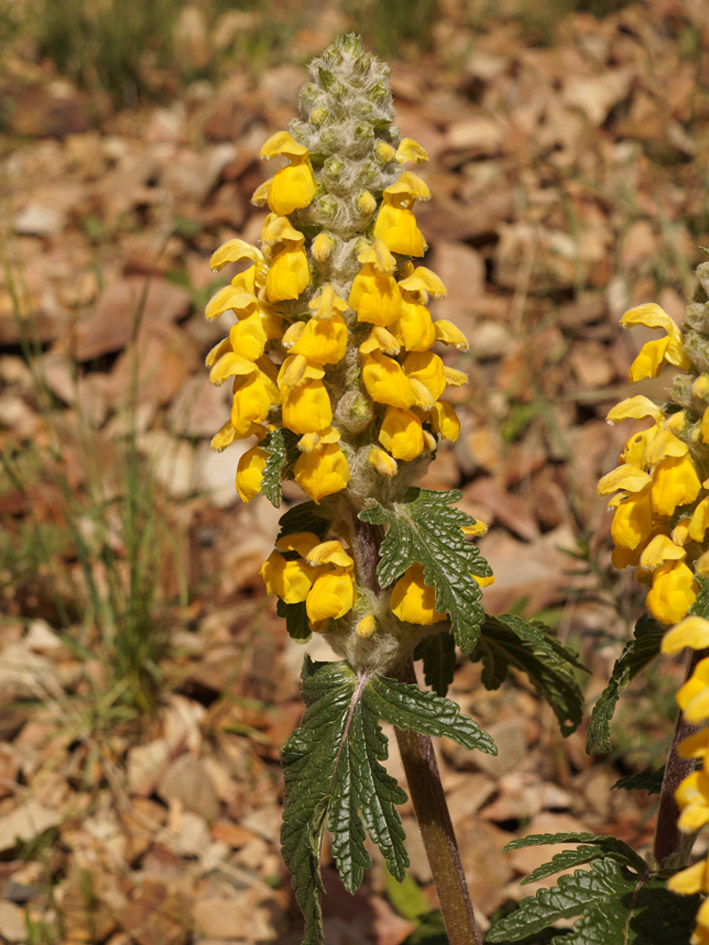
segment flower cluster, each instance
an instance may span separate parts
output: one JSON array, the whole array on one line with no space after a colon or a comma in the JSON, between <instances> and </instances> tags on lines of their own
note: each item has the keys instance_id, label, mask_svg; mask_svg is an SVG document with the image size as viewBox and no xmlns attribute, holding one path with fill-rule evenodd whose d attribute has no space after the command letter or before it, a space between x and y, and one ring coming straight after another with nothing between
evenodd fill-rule
<instances>
[{"instance_id":1,"label":"flower cluster","mask_svg":"<svg viewBox=\"0 0 709 945\"><path fill-rule=\"evenodd\" d=\"M624 419L651 420L651 426L631 437L621 456L621 465L604 477L597 488L601 494L615 494L610 502L615 512L611 528L614 545L613 561L618 568L635 564L637 579L650 585L646 599L647 608L658 621L670 627L663 637L662 652L672 656L687 647L698 652L709 648L709 620L692 608L709 575L709 329L709 262L697 268L700 287L695 301L687 307L683 330L656 304L644 304L626 313L621 323L626 327L639 324L664 332L662 336L645 344L630 368L631 381L658 376L666 362L682 370L673 380L669 402L661 407L642 395L628 398L609 411L608 420L613 423ZM709 726L681 741L677 750L682 757L701 760L702 766L683 780L675 794L680 811L679 828L690 835L709 822ZM709 658L700 658L676 696L679 707L689 725L702 725L709 720ZM709 893L709 858L675 874L669 881L670 888L679 893ZM700 906L691 945L709 945L709 899Z\"/></svg>"},{"instance_id":2,"label":"flower cluster","mask_svg":"<svg viewBox=\"0 0 709 945\"><path fill-rule=\"evenodd\" d=\"M665 363L672 363L692 373L678 375L672 387L673 401L664 409L643 395L632 396L615 406L606 418L612 423L627 419L652 420L650 427L631 436L621 456L621 464L601 479L598 486L599 494L614 494L610 503L614 511L611 532L614 544L613 561L616 567L637 566L636 579L650 585L646 600L648 610L662 624L673 625L686 616L697 595L697 577L709 576L709 555L705 556L704 541L709 522L709 487L707 457L709 438L709 375L704 372L706 366L697 357L701 325L692 328L691 313L698 305L688 308L689 331L684 335L672 319L657 304L645 304L628 311L621 322L625 327L640 324L665 331L663 338L645 343L630 369L630 380L658 376Z\"/></svg>"},{"instance_id":3,"label":"flower cluster","mask_svg":"<svg viewBox=\"0 0 709 945\"><path fill-rule=\"evenodd\" d=\"M391 502L401 496L434 455L440 438L456 440L460 427L454 408L442 398L447 388L465 383L466 375L446 364L433 349L438 342L464 352L469 345L460 330L447 320L432 320L428 301L446 295L441 279L418 261L427 249L414 212L416 203L431 198L425 181L404 166L427 162L424 147L401 135L395 124L387 67L363 52L359 40L349 35L338 41L310 66L311 81L301 89L300 117L266 141L260 156L287 162L253 194L254 203L267 208L259 248L233 238L214 253L210 266L216 271L233 262L248 266L213 296L205 312L209 320L231 311L236 318L228 336L209 353L210 381L217 386L230 379L234 388L231 416L211 442L217 451L237 440L256 438L237 463L236 489L244 502L261 493L266 469L279 462L278 478L295 480L312 502L333 502L332 523L356 513L374 498ZM304 602L313 629L325 629L329 619L338 619L351 609L356 598L354 561L346 566L344 549L315 563L312 555L333 542L308 546L315 536L306 532L293 536L265 563L262 573L268 587L286 603ZM394 588L391 607L402 620L425 625L445 618L433 610L432 590L413 569L407 590ZM357 627L361 637L368 635L371 621ZM420 606L412 604L414 588L419 588ZM272 445L278 434L280 455Z\"/></svg>"}]
</instances>

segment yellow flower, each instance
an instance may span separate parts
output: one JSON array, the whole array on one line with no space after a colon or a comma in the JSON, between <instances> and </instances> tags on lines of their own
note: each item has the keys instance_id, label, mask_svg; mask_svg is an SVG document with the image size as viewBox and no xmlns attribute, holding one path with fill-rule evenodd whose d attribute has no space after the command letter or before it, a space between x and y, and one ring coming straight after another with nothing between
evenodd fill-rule
<instances>
[{"instance_id":1,"label":"yellow flower","mask_svg":"<svg viewBox=\"0 0 709 945\"><path fill-rule=\"evenodd\" d=\"M412 411L389 407L386 411L379 433L379 440L387 451L397 460L411 461L420 455L424 449L423 434L421 421Z\"/></svg>"},{"instance_id":2,"label":"yellow flower","mask_svg":"<svg viewBox=\"0 0 709 945\"><path fill-rule=\"evenodd\" d=\"M691 676L678 691L676 698L677 704L682 711L686 721L693 725L701 724L709 719L709 657L698 662Z\"/></svg>"},{"instance_id":3,"label":"yellow flower","mask_svg":"<svg viewBox=\"0 0 709 945\"><path fill-rule=\"evenodd\" d=\"M646 597L646 604L650 612L659 622L669 625L675 624L685 616L696 599L697 587L692 570L681 560L664 564L653 571L652 586Z\"/></svg>"},{"instance_id":4,"label":"yellow flower","mask_svg":"<svg viewBox=\"0 0 709 945\"><path fill-rule=\"evenodd\" d=\"M685 370L691 367L691 362L683 347L683 338L680 330L672 318L656 303L648 303L636 307L627 312L621 320L621 325L626 328L641 324L647 327L663 329L666 333L664 338L647 342L642 348L630 368L629 377L630 381L637 381L647 377L657 377L666 362Z\"/></svg>"},{"instance_id":5,"label":"yellow flower","mask_svg":"<svg viewBox=\"0 0 709 945\"><path fill-rule=\"evenodd\" d=\"M277 171L274 177L259 187L252 198L254 203L261 204L267 200L270 211L284 216L298 209L306 207L312 200L316 191L316 185L309 159L307 148L296 142L288 132L280 131L273 135L261 148L260 156L268 160L278 156L286 156L291 163Z\"/></svg>"},{"instance_id":6,"label":"yellow flower","mask_svg":"<svg viewBox=\"0 0 709 945\"><path fill-rule=\"evenodd\" d=\"M426 351L435 343L437 335L434 323L428 310L424 305L403 299L399 324L399 332L404 348L408 351Z\"/></svg>"},{"instance_id":7,"label":"yellow flower","mask_svg":"<svg viewBox=\"0 0 709 945\"><path fill-rule=\"evenodd\" d=\"M705 859L669 877L667 882L668 888L674 892L681 894L689 895L701 892L709 892L709 860Z\"/></svg>"},{"instance_id":8,"label":"yellow flower","mask_svg":"<svg viewBox=\"0 0 709 945\"><path fill-rule=\"evenodd\" d=\"M654 468L652 474L651 499L654 511L657 515L670 517L677 507L693 502L697 497L701 488L701 483L689 455L679 457L671 456L658 463Z\"/></svg>"},{"instance_id":9,"label":"yellow flower","mask_svg":"<svg viewBox=\"0 0 709 945\"><path fill-rule=\"evenodd\" d=\"M310 499L317 503L325 496L335 493L345 488L350 478L350 472L346 457L337 444L327 444L322 449L310 452L303 452L295 463L294 474L295 479Z\"/></svg>"},{"instance_id":10,"label":"yellow flower","mask_svg":"<svg viewBox=\"0 0 709 945\"><path fill-rule=\"evenodd\" d=\"M370 323L386 327L399 318L401 312L402 300L398 285L392 275L379 271L374 263L365 262L353 281L348 300L350 306L357 314L358 321Z\"/></svg>"},{"instance_id":11,"label":"yellow flower","mask_svg":"<svg viewBox=\"0 0 709 945\"><path fill-rule=\"evenodd\" d=\"M649 487L645 487L638 492L627 496L617 505L611 526L611 533L615 546L633 551L646 543L650 537L654 527Z\"/></svg>"},{"instance_id":12,"label":"yellow flower","mask_svg":"<svg viewBox=\"0 0 709 945\"><path fill-rule=\"evenodd\" d=\"M375 402L406 409L411 407L418 401L411 382L402 369L401 365L395 360L374 351L372 354L365 357L362 372L362 378L366 389L369 395Z\"/></svg>"},{"instance_id":13,"label":"yellow flower","mask_svg":"<svg viewBox=\"0 0 709 945\"><path fill-rule=\"evenodd\" d=\"M429 351L415 351L408 354L403 362L403 370L410 379L415 379L426 387L430 393L434 401L438 399L446 387L443 362L440 357Z\"/></svg>"},{"instance_id":14,"label":"yellow flower","mask_svg":"<svg viewBox=\"0 0 709 945\"><path fill-rule=\"evenodd\" d=\"M261 488L263 471L269 454L258 446L254 446L242 455L237 466L236 481L236 489L242 501L248 502L261 492Z\"/></svg>"},{"instance_id":15,"label":"yellow flower","mask_svg":"<svg viewBox=\"0 0 709 945\"><path fill-rule=\"evenodd\" d=\"M332 410L329 395L325 386L321 380L311 380L297 387L281 389L283 425L295 433L300 434L322 431L332 423Z\"/></svg>"},{"instance_id":16,"label":"yellow flower","mask_svg":"<svg viewBox=\"0 0 709 945\"><path fill-rule=\"evenodd\" d=\"M704 769L693 772L682 781L674 795L681 812L678 825L683 832L691 833L697 830L709 822L709 777Z\"/></svg>"},{"instance_id":17,"label":"yellow flower","mask_svg":"<svg viewBox=\"0 0 709 945\"><path fill-rule=\"evenodd\" d=\"M262 566L260 572L269 593L277 595L286 603L299 603L305 601L318 573L318 569L312 567L301 559L289 560L275 550Z\"/></svg>"},{"instance_id":18,"label":"yellow flower","mask_svg":"<svg viewBox=\"0 0 709 945\"><path fill-rule=\"evenodd\" d=\"M390 597L390 607L394 614L402 621L421 625L429 625L446 619L447 614L435 611L435 588L425 585L423 568L418 564L413 564L395 584Z\"/></svg>"},{"instance_id":19,"label":"yellow flower","mask_svg":"<svg viewBox=\"0 0 709 945\"><path fill-rule=\"evenodd\" d=\"M235 378L234 393L231 414L231 422L234 428L236 437L241 438L250 435L253 431L253 424L261 422L265 420L272 405L278 403L279 398L277 388L262 371L258 370L247 376Z\"/></svg>"},{"instance_id":20,"label":"yellow flower","mask_svg":"<svg viewBox=\"0 0 709 945\"><path fill-rule=\"evenodd\" d=\"M457 440L460 432L460 422L453 406L449 403L442 401L436 401L431 411L431 420L434 431L448 440L454 442Z\"/></svg>"},{"instance_id":21,"label":"yellow flower","mask_svg":"<svg viewBox=\"0 0 709 945\"><path fill-rule=\"evenodd\" d=\"M287 245L273 258L266 278L265 289L268 300L272 302L297 299L310 281L310 274L306 255L301 246Z\"/></svg>"},{"instance_id":22,"label":"yellow flower","mask_svg":"<svg viewBox=\"0 0 709 945\"><path fill-rule=\"evenodd\" d=\"M343 616L352 608L354 601L354 582L350 570L343 568L335 568L330 571L319 574L306 598L306 610L308 617L311 621L318 622L330 619L337 619Z\"/></svg>"},{"instance_id":23,"label":"yellow flower","mask_svg":"<svg viewBox=\"0 0 709 945\"><path fill-rule=\"evenodd\" d=\"M416 199L430 199L430 191L423 181L411 172L405 171L395 183L384 189L382 197L382 203L374 227L374 235L376 239L382 239L392 252L418 257L423 256L426 248L425 242L416 222L412 209Z\"/></svg>"},{"instance_id":24,"label":"yellow flower","mask_svg":"<svg viewBox=\"0 0 709 945\"><path fill-rule=\"evenodd\" d=\"M346 350L348 336L347 327L342 317L334 313L329 320L325 321L312 318L306 323L297 340L290 349L290 354L301 354L317 364L333 364L339 362L344 356Z\"/></svg>"}]
</instances>

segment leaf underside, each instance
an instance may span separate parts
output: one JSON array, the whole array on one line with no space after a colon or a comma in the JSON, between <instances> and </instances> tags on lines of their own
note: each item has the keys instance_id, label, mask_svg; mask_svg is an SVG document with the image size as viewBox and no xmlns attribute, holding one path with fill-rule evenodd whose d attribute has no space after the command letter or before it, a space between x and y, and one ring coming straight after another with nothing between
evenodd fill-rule
<instances>
[{"instance_id":1,"label":"leaf underside","mask_svg":"<svg viewBox=\"0 0 709 945\"><path fill-rule=\"evenodd\" d=\"M375 675L358 677L346 662L314 663L306 656L301 680L306 707L301 726L293 732L282 752L285 774L284 813L281 837L284 861L292 874L295 897L305 917L305 945L322 945L320 854L325 826L332 836L332 855L345 888L352 894L357 890L371 861L365 845L366 834L378 845L390 873L401 882L409 862L404 843L404 832L396 806L406 801L406 794L382 765L388 754L387 740L380 727L380 720L430 736L446 735L466 747L495 754L496 749L492 740L476 723L461 714L457 704L415 686Z\"/></svg>"},{"instance_id":2,"label":"leaf underside","mask_svg":"<svg viewBox=\"0 0 709 945\"><path fill-rule=\"evenodd\" d=\"M359 519L374 524L388 524L388 530L380 549L381 558L377 570L378 583L384 588L388 587L416 562L423 567L425 584L435 588L435 607L440 612L448 612L455 641L464 653L469 653L476 643L485 614L480 602L482 590L472 576L489 577L493 573L474 543L467 542L461 528L474 523L474 519L454 506L463 496L459 490L435 491L414 488L409 490L403 500L390 509L377 504L359 513Z\"/></svg>"},{"instance_id":3,"label":"leaf underside","mask_svg":"<svg viewBox=\"0 0 709 945\"><path fill-rule=\"evenodd\" d=\"M577 728L583 716L584 698L574 674L574 669L585 670L574 652L559 641L552 630L541 622L529 620L513 615L501 615L497 617L486 615L477 644L471 656L472 661L481 660L483 665L482 682L489 689L497 689L507 676L511 666L522 671L529 677L532 684L551 706L557 717L563 735L569 735Z\"/></svg>"},{"instance_id":4,"label":"leaf underside","mask_svg":"<svg viewBox=\"0 0 709 945\"><path fill-rule=\"evenodd\" d=\"M268 455L262 474L261 491L275 508L280 506L282 494L281 483L283 479L298 458L297 442L298 437L288 429L278 428L269 432L260 443L260 448L266 451Z\"/></svg>"},{"instance_id":5,"label":"leaf underside","mask_svg":"<svg viewBox=\"0 0 709 945\"><path fill-rule=\"evenodd\" d=\"M427 637L420 641L414 652L414 659L422 659L425 681L438 696L445 696L449 686L453 679L456 666L456 658L455 641L450 633L443 631Z\"/></svg>"}]
</instances>

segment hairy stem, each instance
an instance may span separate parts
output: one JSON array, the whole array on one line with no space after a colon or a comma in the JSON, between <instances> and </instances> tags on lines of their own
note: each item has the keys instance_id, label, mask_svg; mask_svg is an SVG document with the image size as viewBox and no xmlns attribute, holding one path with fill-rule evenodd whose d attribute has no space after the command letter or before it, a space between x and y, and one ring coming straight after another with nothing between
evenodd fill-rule
<instances>
[{"instance_id":1,"label":"hairy stem","mask_svg":"<svg viewBox=\"0 0 709 945\"><path fill-rule=\"evenodd\" d=\"M653 850L655 859L660 868L680 865L679 858L688 838L680 832L677 825L679 814L679 810L675 801L675 793L679 785L695 769L695 760L680 757L677 751L677 744L697 730L697 727L685 722L682 712L678 712L671 744L668 753L661 791ZM686 675L687 679L691 676L698 662L709 654L709 650L691 651Z\"/></svg>"},{"instance_id":2,"label":"hairy stem","mask_svg":"<svg viewBox=\"0 0 709 945\"><path fill-rule=\"evenodd\" d=\"M482 945L482 937L476 922L473 908L431 740L412 731L396 729L396 735L414 808L432 873L450 945ZM416 682L413 664L409 659L397 676L403 682Z\"/></svg>"}]
</instances>

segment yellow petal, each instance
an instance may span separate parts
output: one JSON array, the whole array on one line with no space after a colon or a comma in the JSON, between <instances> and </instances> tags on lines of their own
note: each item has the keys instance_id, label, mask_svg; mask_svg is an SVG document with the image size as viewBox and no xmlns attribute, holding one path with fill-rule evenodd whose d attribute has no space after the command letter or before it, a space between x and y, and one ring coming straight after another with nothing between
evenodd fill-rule
<instances>
[{"instance_id":1,"label":"yellow petal","mask_svg":"<svg viewBox=\"0 0 709 945\"><path fill-rule=\"evenodd\" d=\"M265 289L268 300L272 302L278 301L293 300L299 297L310 281L310 274L306 254L300 247L294 248L286 247L277 254L272 261L266 277Z\"/></svg>"},{"instance_id":2,"label":"yellow petal","mask_svg":"<svg viewBox=\"0 0 709 945\"><path fill-rule=\"evenodd\" d=\"M693 615L682 620L665 634L662 641L662 653L669 655L675 655L686 647L698 650L709 647L709 620L702 617Z\"/></svg>"},{"instance_id":3,"label":"yellow petal","mask_svg":"<svg viewBox=\"0 0 709 945\"><path fill-rule=\"evenodd\" d=\"M343 569L337 569L336 571L320 574L316 580L306 599L306 610L310 620L315 621L340 618L352 608L354 601L354 583L351 574Z\"/></svg>"},{"instance_id":4,"label":"yellow petal","mask_svg":"<svg viewBox=\"0 0 709 945\"><path fill-rule=\"evenodd\" d=\"M646 597L646 606L651 613L658 621L667 625L674 625L683 619L694 602L697 594L697 586L691 569L683 562L665 564L654 571L652 586Z\"/></svg>"},{"instance_id":5,"label":"yellow petal","mask_svg":"<svg viewBox=\"0 0 709 945\"><path fill-rule=\"evenodd\" d=\"M668 889L678 894L687 895L709 891L707 883L708 876L707 871L707 860L705 859L670 876L667 881Z\"/></svg>"},{"instance_id":6,"label":"yellow petal","mask_svg":"<svg viewBox=\"0 0 709 945\"><path fill-rule=\"evenodd\" d=\"M347 303L357 314L358 321L370 323L386 327L399 318L401 311L402 299L395 279L391 275L377 271L372 263L365 263L353 282Z\"/></svg>"},{"instance_id":7,"label":"yellow petal","mask_svg":"<svg viewBox=\"0 0 709 945\"><path fill-rule=\"evenodd\" d=\"M264 159L268 160L281 155L291 158L296 158L306 156L308 152L307 148L293 139L289 132L285 131L278 131L267 140L262 146L260 152L260 157Z\"/></svg>"},{"instance_id":8,"label":"yellow petal","mask_svg":"<svg viewBox=\"0 0 709 945\"><path fill-rule=\"evenodd\" d=\"M620 490L628 492L639 492L651 483L651 476L635 465L625 463L603 476L597 486L597 493L602 496Z\"/></svg>"},{"instance_id":9,"label":"yellow petal","mask_svg":"<svg viewBox=\"0 0 709 945\"><path fill-rule=\"evenodd\" d=\"M422 426L420 419L411 411L389 406L386 411L378 437L383 446L396 460L411 461L421 455L424 449Z\"/></svg>"},{"instance_id":10,"label":"yellow petal","mask_svg":"<svg viewBox=\"0 0 709 945\"><path fill-rule=\"evenodd\" d=\"M375 352L365 357L362 372L362 377L366 390L373 401L408 410L416 401L416 397L410 381L397 361L379 353Z\"/></svg>"},{"instance_id":11,"label":"yellow petal","mask_svg":"<svg viewBox=\"0 0 709 945\"><path fill-rule=\"evenodd\" d=\"M282 409L283 425L295 433L302 434L321 431L330 426L332 419L332 410L329 395L322 381L318 380L313 380L294 388L283 388L282 393ZM302 454L297 463L301 463L307 457L316 454ZM339 453L339 447L330 447Z\"/></svg>"},{"instance_id":12,"label":"yellow petal","mask_svg":"<svg viewBox=\"0 0 709 945\"><path fill-rule=\"evenodd\" d=\"M686 556L686 551L681 546L675 545L667 535L659 534L652 539L643 551L640 560L640 566L647 570L652 571L669 561L683 560Z\"/></svg>"},{"instance_id":13,"label":"yellow petal","mask_svg":"<svg viewBox=\"0 0 709 945\"><path fill-rule=\"evenodd\" d=\"M606 418L609 423L616 423L628 419L643 419L649 416L658 422L664 419L664 411L647 397L643 395L636 395L620 402L609 411Z\"/></svg>"},{"instance_id":14,"label":"yellow petal","mask_svg":"<svg viewBox=\"0 0 709 945\"><path fill-rule=\"evenodd\" d=\"M235 376L241 376L256 373L258 370L257 366L251 361L232 351L222 355L210 371L209 380L212 385L216 386L220 386L229 378Z\"/></svg>"},{"instance_id":15,"label":"yellow petal","mask_svg":"<svg viewBox=\"0 0 709 945\"><path fill-rule=\"evenodd\" d=\"M384 189L383 194L385 196L403 197L409 199L428 200L431 196L430 190L425 182L419 177L411 171L404 171L395 182Z\"/></svg>"},{"instance_id":16,"label":"yellow petal","mask_svg":"<svg viewBox=\"0 0 709 945\"><path fill-rule=\"evenodd\" d=\"M454 442L457 440L460 432L460 422L453 406L449 403L441 401L437 401L434 405L431 414L431 420L434 431L448 440Z\"/></svg>"},{"instance_id":17,"label":"yellow petal","mask_svg":"<svg viewBox=\"0 0 709 945\"><path fill-rule=\"evenodd\" d=\"M293 533L280 537L276 542L276 546L283 551L296 551L301 557L306 558L311 549L320 543L320 538L313 532L306 531Z\"/></svg>"},{"instance_id":18,"label":"yellow petal","mask_svg":"<svg viewBox=\"0 0 709 945\"><path fill-rule=\"evenodd\" d=\"M322 450L301 454L294 467L294 478L310 499L317 503L325 496L335 493L345 488L350 478L350 472L346 457L337 444L329 444L324 446Z\"/></svg>"},{"instance_id":19,"label":"yellow petal","mask_svg":"<svg viewBox=\"0 0 709 945\"><path fill-rule=\"evenodd\" d=\"M451 322L445 319L439 319L434 324L436 340L442 343L453 346L460 351L468 351L470 346L467 339L461 330Z\"/></svg>"},{"instance_id":20,"label":"yellow petal","mask_svg":"<svg viewBox=\"0 0 709 945\"><path fill-rule=\"evenodd\" d=\"M278 391L269 379L262 372L258 371L256 373L237 379L239 386L235 388L231 412L231 421L238 437L243 437L252 432L253 424L259 424L265 420L272 405L278 402Z\"/></svg>"},{"instance_id":21,"label":"yellow petal","mask_svg":"<svg viewBox=\"0 0 709 945\"><path fill-rule=\"evenodd\" d=\"M423 146L413 139L405 136L400 142L396 150L395 156L395 160L399 163L411 162L419 164L425 164L428 160L428 155Z\"/></svg>"},{"instance_id":22,"label":"yellow petal","mask_svg":"<svg viewBox=\"0 0 709 945\"><path fill-rule=\"evenodd\" d=\"M686 443L668 429L658 431L646 448L644 458L644 462L647 467L655 466L655 464L668 457L681 457L686 455L689 451Z\"/></svg>"},{"instance_id":23,"label":"yellow petal","mask_svg":"<svg viewBox=\"0 0 709 945\"><path fill-rule=\"evenodd\" d=\"M205 310L205 317L209 320L214 320L229 310L245 313L256 308L258 303L255 296L239 287L231 285L222 288L210 299Z\"/></svg>"},{"instance_id":24,"label":"yellow petal","mask_svg":"<svg viewBox=\"0 0 709 945\"><path fill-rule=\"evenodd\" d=\"M263 565L260 571L268 592L277 595L286 603L297 603L305 601L308 594L318 574L318 569L313 568L301 559L293 560L288 560L278 552L274 551Z\"/></svg>"},{"instance_id":25,"label":"yellow petal","mask_svg":"<svg viewBox=\"0 0 709 945\"><path fill-rule=\"evenodd\" d=\"M401 352L401 345L395 336L387 329L381 326L374 325L367 339L358 347L361 354L369 354L375 351L379 351L390 356L395 356Z\"/></svg>"},{"instance_id":26,"label":"yellow petal","mask_svg":"<svg viewBox=\"0 0 709 945\"><path fill-rule=\"evenodd\" d=\"M395 584L390 597L389 605L393 613L402 621L420 625L429 625L446 619L446 614L435 611L435 588L427 586L424 582L423 569L420 564L413 564Z\"/></svg>"},{"instance_id":27,"label":"yellow petal","mask_svg":"<svg viewBox=\"0 0 709 945\"><path fill-rule=\"evenodd\" d=\"M638 325L643 325L650 328L662 328L670 335L680 335L678 327L672 318L656 303L644 303L629 310L622 317L620 323L622 327L627 328Z\"/></svg>"},{"instance_id":28,"label":"yellow petal","mask_svg":"<svg viewBox=\"0 0 709 945\"><path fill-rule=\"evenodd\" d=\"M311 362L302 354L287 355L278 372L278 386L282 389L297 387L314 380L320 380L325 374L324 368Z\"/></svg>"},{"instance_id":29,"label":"yellow petal","mask_svg":"<svg viewBox=\"0 0 709 945\"><path fill-rule=\"evenodd\" d=\"M323 321L313 318L308 321L298 339L291 349L291 354L300 354L319 365L334 364L340 361L344 356L346 350L348 334L346 325L341 316L335 313L329 320Z\"/></svg>"},{"instance_id":30,"label":"yellow petal","mask_svg":"<svg viewBox=\"0 0 709 945\"><path fill-rule=\"evenodd\" d=\"M377 621L373 614L367 614L362 618L360 619L356 627L356 635L363 639L368 639L375 633L377 626Z\"/></svg>"},{"instance_id":31,"label":"yellow petal","mask_svg":"<svg viewBox=\"0 0 709 945\"><path fill-rule=\"evenodd\" d=\"M230 329L229 339L233 352L251 361L255 361L264 354L267 337L260 314L258 310L238 322Z\"/></svg>"},{"instance_id":32,"label":"yellow petal","mask_svg":"<svg viewBox=\"0 0 709 945\"><path fill-rule=\"evenodd\" d=\"M264 257L260 250L245 241L236 238L230 240L214 252L210 260L209 267L212 271L217 271L229 263L236 262L247 259L256 264L264 264Z\"/></svg>"},{"instance_id":33,"label":"yellow petal","mask_svg":"<svg viewBox=\"0 0 709 945\"><path fill-rule=\"evenodd\" d=\"M345 551L340 541L334 539L325 542L321 542L311 548L306 557L307 562L315 567L320 565L329 564L341 568L354 568L354 561L350 555Z\"/></svg>"},{"instance_id":34,"label":"yellow petal","mask_svg":"<svg viewBox=\"0 0 709 945\"><path fill-rule=\"evenodd\" d=\"M444 366L441 358L429 351L423 352L414 351L408 354L403 362L403 370L409 378L414 378L424 385L430 392L434 400L437 400L446 388L446 380Z\"/></svg>"},{"instance_id":35,"label":"yellow petal","mask_svg":"<svg viewBox=\"0 0 709 945\"><path fill-rule=\"evenodd\" d=\"M693 540L699 542L703 542L706 531L709 526L709 496L705 496L697 505L692 513L689 528L689 537Z\"/></svg>"},{"instance_id":36,"label":"yellow petal","mask_svg":"<svg viewBox=\"0 0 709 945\"><path fill-rule=\"evenodd\" d=\"M221 452L237 438L236 430L229 419L213 437L210 443L211 449L217 452Z\"/></svg>"},{"instance_id":37,"label":"yellow petal","mask_svg":"<svg viewBox=\"0 0 709 945\"><path fill-rule=\"evenodd\" d=\"M399 280L399 287L407 292L424 293L434 298L444 298L447 294L447 290L443 282L438 275L428 268L423 266L419 266L414 268L412 272Z\"/></svg>"},{"instance_id":38,"label":"yellow petal","mask_svg":"<svg viewBox=\"0 0 709 945\"><path fill-rule=\"evenodd\" d=\"M663 460L654 467L652 475L651 498L654 511L656 515L665 516L673 515L677 507L693 502L697 497L701 488L700 482L690 456L672 457Z\"/></svg>"},{"instance_id":39,"label":"yellow petal","mask_svg":"<svg viewBox=\"0 0 709 945\"><path fill-rule=\"evenodd\" d=\"M665 362L665 357L670 339L666 336L661 339L646 342L642 347L630 367L628 375L630 381L635 382L647 378L656 378L660 374Z\"/></svg>"},{"instance_id":40,"label":"yellow petal","mask_svg":"<svg viewBox=\"0 0 709 945\"><path fill-rule=\"evenodd\" d=\"M242 455L237 466L236 481L236 489L242 501L248 502L261 492L261 487L264 468L269 455L266 451L255 445Z\"/></svg>"},{"instance_id":41,"label":"yellow petal","mask_svg":"<svg viewBox=\"0 0 709 945\"><path fill-rule=\"evenodd\" d=\"M374 231L375 238L384 240L391 252L418 257L424 256L426 244L418 227L414 213L409 209L384 202L381 206L375 222Z\"/></svg>"},{"instance_id":42,"label":"yellow petal","mask_svg":"<svg viewBox=\"0 0 709 945\"><path fill-rule=\"evenodd\" d=\"M274 212L280 215L287 215L310 204L316 192L316 183L309 162L292 164L278 170L272 179L268 195L268 206Z\"/></svg>"},{"instance_id":43,"label":"yellow petal","mask_svg":"<svg viewBox=\"0 0 709 945\"><path fill-rule=\"evenodd\" d=\"M650 490L646 488L635 494L626 497L617 505L611 526L611 536L616 547L630 550L634 550L645 544L649 539L654 527L650 497Z\"/></svg>"},{"instance_id":44,"label":"yellow petal","mask_svg":"<svg viewBox=\"0 0 709 945\"><path fill-rule=\"evenodd\" d=\"M436 342L436 331L429 310L423 305L403 299L399 324L399 332L406 351L427 351Z\"/></svg>"}]
</instances>

